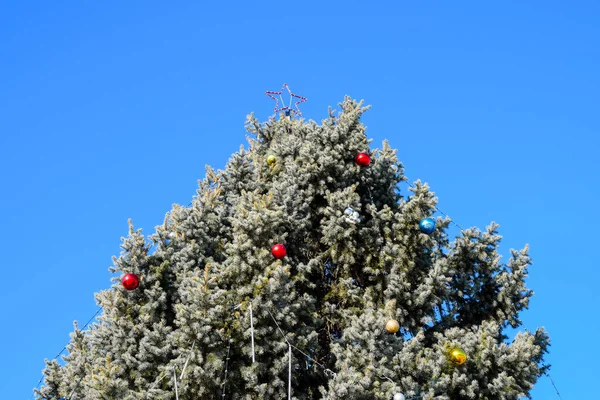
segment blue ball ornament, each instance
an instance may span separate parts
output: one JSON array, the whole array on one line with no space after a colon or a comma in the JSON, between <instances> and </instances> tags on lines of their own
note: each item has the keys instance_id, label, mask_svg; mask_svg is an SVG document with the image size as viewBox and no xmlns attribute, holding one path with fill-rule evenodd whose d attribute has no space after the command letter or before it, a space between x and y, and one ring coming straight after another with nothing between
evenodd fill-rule
<instances>
[{"instance_id":1,"label":"blue ball ornament","mask_svg":"<svg viewBox=\"0 0 600 400\"><path fill-rule=\"evenodd\" d=\"M430 234L434 232L436 227L436 222L431 218L425 218L420 221L419 225L420 231L426 234Z\"/></svg>"}]
</instances>

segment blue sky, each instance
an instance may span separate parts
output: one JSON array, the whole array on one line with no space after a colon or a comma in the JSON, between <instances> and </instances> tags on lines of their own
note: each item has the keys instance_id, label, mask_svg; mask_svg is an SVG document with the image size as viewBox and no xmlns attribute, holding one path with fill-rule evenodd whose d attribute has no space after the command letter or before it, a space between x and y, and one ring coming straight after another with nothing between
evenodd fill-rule
<instances>
[{"instance_id":1,"label":"blue sky","mask_svg":"<svg viewBox=\"0 0 600 400\"><path fill-rule=\"evenodd\" d=\"M117 1L5 2L0 7L0 206L4 211L0 232L2 283L0 310L4 362L0 364L0 399L28 398L40 377L44 358L51 358L67 343L74 319L85 323L96 311L93 293L110 286L111 256L119 254L120 237L127 234L127 217L149 234L174 203L189 204L207 163L220 169L245 140L244 119L252 111L263 121L272 113L273 101L264 95L264 90L278 90L284 82L309 101L301 106L306 118L320 121L347 94L374 106L363 118L375 148L388 138L405 165L408 178L427 181L440 199L439 207L463 227L500 223L503 256L529 242L534 263L527 283L537 293L524 317L524 330L545 326L552 337L551 374L564 400L596 396L599 314L595 218L599 202L597 149L600 130L600 45L599 6L593 2L526 1L490 2L334 2L211 2L208 7L198 2ZM534 400L558 398L548 378L542 378L533 392Z\"/></svg>"}]
</instances>

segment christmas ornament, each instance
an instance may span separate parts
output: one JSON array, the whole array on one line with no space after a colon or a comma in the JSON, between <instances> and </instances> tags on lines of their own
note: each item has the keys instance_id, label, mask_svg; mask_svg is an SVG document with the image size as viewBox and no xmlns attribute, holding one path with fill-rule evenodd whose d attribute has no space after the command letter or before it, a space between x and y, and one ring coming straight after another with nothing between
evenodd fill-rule
<instances>
[{"instance_id":1,"label":"christmas ornament","mask_svg":"<svg viewBox=\"0 0 600 400\"><path fill-rule=\"evenodd\" d=\"M428 234L430 234L434 232L436 227L436 222L431 218L425 218L420 221L419 226L421 232Z\"/></svg>"},{"instance_id":2,"label":"christmas ornament","mask_svg":"<svg viewBox=\"0 0 600 400\"><path fill-rule=\"evenodd\" d=\"M266 160L266 161L269 166L273 166L275 165L277 160L275 156L273 155L269 155Z\"/></svg>"},{"instance_id":3,"label":"christmas ornament","mask_svg":"<svg viewBox=\"0 0 600 400\"><path fill-rule=\"evenodd\" d=\"M461 365L465 363L467 359L467 356L465 352L460 348L455 348L450 351L450 360L453 364L457 365Z\"/></svg>"},{"instance_id":4,"label":"christmas ornament","mask_svg":"<svg viewBox=\"0 0 600 400\"><path fill-rule=\"evenodd\" d=\"M122 279L122 286L127 290L135 290L139 285L139 279L137 275L129 273L129 274L124 275Z\"/></svg>"},{"instance_id":5,"label":"christmas ornament","mask_svg":"<svg viewBox=\"0 0 600 400\"><path fill-rule=\"evenodd\" d=\"M398 393L394 394L393 400L406 400L405 396L401 393Z\"/></svg>"},{"instance_id":6,"label":"christmas ornament","mask_svg":"<svg viewBox=\"0 0 600 400\"><path fill-rule=\"evenodd\" d=\"M275 244L272 248L272 255L277 259L281 259L285 257L287 253L286 254L286 249L284 245L282 244Z\"/></svg>"},{"instance_id":7,"label":"christmas ornament","mask_svg":"<svg viewBox=\"0 0 600 400\"><path fill-rule=\"evenodd\" d=\"M298 106L300 104L308 100L304 97L292 93L288 85L284 83L282 87L281 91L266 91L265 94L274 99L276 103L274 108L274 112L277 113L281 111L285 112L287 117L292 113L298 116L303 116ZM286 88L290 95L290 101L289 106L285 106L285 104L281 95ZM294 104L297 109L292 109L292 98L300 99ZM279 100L273 95L278 95L281 100L282 106L279 106Z\"/></svg>"},{"instance_id":8,"label":"christmas ornament","mask_svg":"<svg viewBox=\"0 0 600 400\"><path fill-rule=\"evenodd\" d=\"M360 223L361 219L359 213L353 210L353 209L349 207L343 212L346 216L346 220L347 222L357 224L355 223Z\"/></svg>"},{"instance_id":9,"label":"christmas ornament","mask_svg":"<svg viewBox=\"0 0 600 400\"><path fill-rule=\"evenodd\" d=\"M395 319L390 319L386 324L386 328L387 332L394 334L398 332L399 330L399 325L398 321L394 320Z\"/></svg>"},{"instance_id":10,"label":"christmas ornament","mask_svg":"<svg viewBox=\"0 0 600 400\"><path fill-rule=\"evenodd\" d=\"M359 153L355 158L355 163L361 167L367 167L370 165L371 161L371 157L366 153Z\"/></svg>"}]
</instances>

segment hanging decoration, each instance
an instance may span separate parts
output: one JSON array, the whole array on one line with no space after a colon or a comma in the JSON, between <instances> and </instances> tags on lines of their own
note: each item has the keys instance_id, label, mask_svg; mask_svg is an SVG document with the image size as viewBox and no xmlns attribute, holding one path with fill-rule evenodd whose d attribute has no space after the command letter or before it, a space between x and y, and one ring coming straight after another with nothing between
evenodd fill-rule
<instances>
[{"instance_id":1,"label":"hanging decoration","mask_svg":"<svg viewBox=\"0 0 600 400\"><path fill-rule=\"evenodd\" d=\"M267 91L264 93L275 101L274 112L277 113L283 111L287 117L293 113L297 116L303 116L298 106L308 100L304 97L292 93L288 85L284 83L280 91ZM288 106L286 106L282 96L284 89L287 90L290 96L290 101ZM300 99L294 103L295 109L293 108L292 103L293 98ZM281 102L281 107L278 99L274 96L278 95Z\"/></svg>"},{"instance_id":2,"label":"hanging decoration","mask_svg":"<svg viewBox=\"0 0 600 400\"><path fill-rule=\"evenodd\" d=\"M456 365L462 365L466 362L467 358L467 357L466 353L460 348L456 347L452 349L451 349L449 353L449 358L452 363Z\"/></svg>"},{"instance_id":3,"label":"hanging decoration","mask_svg":"<svg viewBox=\"0 0 600 400\"><path fill-rule=\"evenodd\" d=\"M178 390L177 379L176 370L174 366L173 368L173 373L175 389L176 400L179 400L178 394Z\"/></svg>"},{"instance_id":4,"label":"hanging decoration","mask_svg":"<svg viewBox=\"0 0 600 400\"><path fill-rule=\"evenodd\" d=\"M255 355L254 336L254 330L253 317L252 302L250 302L249 305L250 320L251 334L251 347L252 359L252 363L255 363Z\"/></svg>"},{"instance_id":5,"label":"hanging decoration","mask_svg":"<svg viewBox=\"0 0 600 400\"><path fill-rule=\"evenodd\" d=\"M272 247L271 251L273 256L277 259L281 259L285 257L287 253L285 246L282 244L276 244Z\"/></svg>"},{"instance_id":6,"label":"hanging decoration","mask_svg":"<svg viewBox=\"0 0 600 400\"><path fill-rule=\"evenodd\" d=\"M292 346L289 342L288 345L288 400L291 400L291 395L292 391L291 387L292 379Z\"/></svg>"},{"instance_id":7,"label":"hanging decoration","mask_svg":"<svg viewBox=\"0 0 600 400\"><path fill-rule=\"evenodd\" d=\"M131 273L127 273L129 274L124 275L121 282L122 282L122 286L127 290L132 291L130 290L135 290L139 285L139 279L137 275Z\"/></svg>"},{"instance_id":8,"label":"hanging decoration","mask_svg":"<svg viewBox=\"0 0 600 400\"><path fill-rule=\"evenodd\" d=\"M350 223L356 224L361 222L360 214L356 211L355 211L350 207L349 207L345 209L344 213L346 216L345 220Z\"/></svg>"},{"instance_id":9,"label":"hanging decoration","mask_svg":"<svg viewBox=\"0 0 600 400\"><path fill-rule=\"evenodd\" d=\"M370 165L371 161L371 157L366 153L359 153L355 158L355 163L361 167L367 167Z\"/></svg>"},{"instance_id":10,"label":"hanging decoration","mask_svg":"<svg viewBox=\"0 0 600 400\"><path fill-rule=\"evenodd\" d=\"M405 396L403 396L405 395L401 393L398 393L394 394L393 400L406 400Z\"/></svg>"},{"instance_id":11,"label":"hanging decoration","mask_svg":"<svg viewBox=\"0 0 600 400\"><path fill-rule=\"evenodd\" d=\"M419 226L420 231L426 234L430 234L434 232L436 228L436 223L434 219L430 218L425 218L420 221Z\"/></svg>"},{"instance_id":12,"label":"hanging decoration","mask_svg":"<svg viewBox=\"0 0 600 400\"><path fill-rule=\"evenodd\" d=\"M398 332L399 330L399 325L398 321L394 319L390 319L386 324L386 327L385 327L388 333L394 334Z\"/></svg>"},{"instance_id":13,"label":"hanging decoration","mask_svg":"<svg viewBox=\"0 0 600 400\"><path fill-rule=\"evenodd\" d=\"M272 167L273 166L276 164L277 160L277 158L273 155L268 155L266 161L268 165Z\"/></svg>"}]
</instances>

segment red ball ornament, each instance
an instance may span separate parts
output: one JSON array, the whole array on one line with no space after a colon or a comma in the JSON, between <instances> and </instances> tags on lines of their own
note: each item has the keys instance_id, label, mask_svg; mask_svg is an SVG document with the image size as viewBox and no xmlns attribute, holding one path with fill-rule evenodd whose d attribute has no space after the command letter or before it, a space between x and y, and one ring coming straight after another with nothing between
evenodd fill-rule
<instances>
[{"instance_id":1,"label":"red ball ornament","mask_svg":"<svg viewBox=\"0 0 600 400\"><path fill-rule=\"evenodd\" d=\"M129 274L124 275L122 279L122 283L123 287L127 290L135 290L139 285L139 279L137 275L129 273Z\"/></svg>"},{"instance_id":2,"label":"red ball ornament","mask_svg":"<svg viewBox=\"0 0 600 400\"><path fill-rule=\"evenodd\" d=\"M285 257L287 253L286 250L285 246L282 244L275 244L272 248L272 255L277 259L281 259Z\"/></svg>"},{"instance_id":3,"label":"red ball ornament","mask_svg":"<svg viewBox=\"0 0 600 400\"><path fill-rule=\"evenodd\" d=\"M367 167L370 165L371 161L371 157L366 153L360 153L356 156L355 160L356 164L360 166L361 167Z\"/></svg>"}]
</instances>

